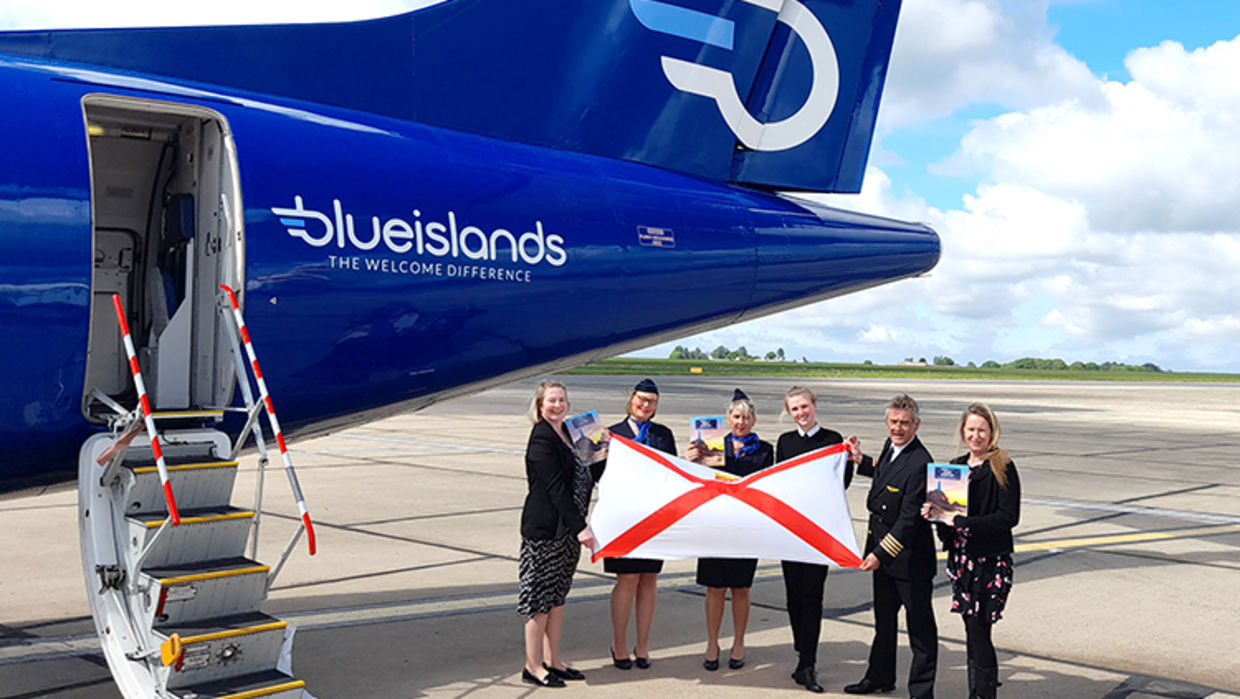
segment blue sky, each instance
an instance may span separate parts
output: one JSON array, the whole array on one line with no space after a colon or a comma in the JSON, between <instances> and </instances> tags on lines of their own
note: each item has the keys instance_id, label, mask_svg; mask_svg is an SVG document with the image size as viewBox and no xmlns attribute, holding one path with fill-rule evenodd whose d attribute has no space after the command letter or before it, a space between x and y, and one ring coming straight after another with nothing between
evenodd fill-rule
<instances>
[{"instance_id":1,"label":"blue sky","mask_svg":"<svg viewBox=\"0 0 1240 699\"><path fill-rule=\"evenodd\" d=\"M665 356L673 345L745 347L756 354L783 347L789 356L824 361L896 362L906 357L950 356L960 363L1034 356L1086 361L1153 362L1172 370L1240 372L1240 273L1240 138L1240 0L905 0L863 193L823 197L834 206L929 223L943 238L943 258L934 273L645 350L640 355ZM0 0L0 29L345 20L381 16L428 4L425 0L283 1L219 0L210 4L139 0L118 5L76 1Z\"/></svg>"},{"instance_id":2,"label":"blue sky","mask_svg":"<svg viewBox=\"0 0 1240 699\"><path fill-rule=\"evenodd\" d=\"M960 363L1034 356L1086 361L1152 362L1177 371L1240 371L1240 312L1236 265L1240 263L1240 170L1234 129L1240 115L1240 2L1225 0L1177 3L1142 0L1009 1L994 0L905 0L865 188L861 195L828 197L833 205L930 223L943 239L943 259L928 279L909 280L643 351L655 357L678 343L710 349L720 344L761 353L782 345L790 356L826 361L896 362L906 357L950 356Z\"/></svg>"}]
</instances>

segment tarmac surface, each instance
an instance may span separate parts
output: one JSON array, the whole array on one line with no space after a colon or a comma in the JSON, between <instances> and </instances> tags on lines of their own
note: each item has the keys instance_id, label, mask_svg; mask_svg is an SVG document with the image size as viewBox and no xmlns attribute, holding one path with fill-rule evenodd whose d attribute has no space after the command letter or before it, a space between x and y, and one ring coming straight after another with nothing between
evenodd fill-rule
<instances>
[{"instance_id":1,"label":"tarmac surface","mask_svg":"<svg viewBox=\"0 0 1240 699\"><path fill-rule=\"evenodd\" d=\"M292 660L295 673L316 697L515 697L537 692L559 696L804 696L789 676L795 665L778 561L759 562L743 670L707 672L700 665L705 645L702 589L693 583L694 560L668 562L663 571L651 645L652 669L620 671L608 659L610 577L583 555L567 608L563 657L588 677L560 691L521 684L522 619L514 613L520 510L526 490L522 455L530 426L524 416L535 381L525 381L291 446L318 534L319 554L311 559L300 544L277 579L263 610L299 626ZM922 404L921 439L940 461L962 453L953 435L960 412L973 399L989 403L1001 420L1004 444L1021 470L1023 517L1016 531L1015 584L1005 617L995 628L1003 697L1105 698L1240 696L1240 435L1240 384L799 380L819 393L819 422L860 438L867 453L876 454L884 436L883 407L893 394L907 390ZM119 697L93 635L78 556L75 490L64 489L0 498L0 528L8 542L0 553L0 697ZM834 570L827 584L818 671L829 698L862 676L872 634L869 574ZM659 421L672 427L683 450L690 416L721 413L736 379L662 377ZM941 640L937 690L940 697L967 696L963 625L949 610L950 592L940 571L935 599ZM565 376L575 413L596 408L608 424L618 420L635 377ZM259 560L273 564L293 530L297 512L280 473L271 473L264 506ZM756 432L770 441L793 424L778 416L788 379L740 379L760 411ZM233 504L252 504L256 457L244 456ZM847 495L858 532L864 534L867 479L858 478ZM902 635L897 693L905 696L908 646ZM723 653L730 648L730 617L724 617Z\"/></svg>"}]
</instances>

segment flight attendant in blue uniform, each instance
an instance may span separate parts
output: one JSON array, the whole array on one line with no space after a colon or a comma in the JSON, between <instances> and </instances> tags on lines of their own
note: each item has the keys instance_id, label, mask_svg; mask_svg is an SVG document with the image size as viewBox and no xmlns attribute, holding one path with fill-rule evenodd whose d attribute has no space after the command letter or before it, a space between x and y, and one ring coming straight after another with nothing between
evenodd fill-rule
<instances>
[{"instance_id":1,"label":"flight attendant in blue uniform","mask_svg":"<svg viewBox=\"0 0 1240 699\"><path fill-rule=\"evenodd\" d=\"M648 645L656 605L657 577L663 566L662 560L631 558L606 558L604 562L604 571L617 574L617 581L611 593L610 603L613 638L611 650L613 663L620 670L628 670L635 664L640 669L647 669L651 666ZM608 428L611 432L662 452L673 455L677 454L673 432L666 426L653 422L659 400L659 389L651 379L645 378L635 386L628 400L626 419ZM629 659L626 639L628 620L635 606L636 620L636 645L633 650L634 658ZM605 473L605 460L596 475L596 480Z\"/></svg>"},{"instance_id":2,"label":"flight attendant in blue uniform","mask_svg":"<svg viewBox=\"0 0 1240 699\"><path fill-rule=\"evenodd\" d=\"M744 635L750 611L750 592L756 568L757 559L700 558L697 567L697 583L708 587L705 602L708 642L703 666L711 672L719 668L720 647L718 638L724 610L726 593L731 590L734 637L728 665L732 670L744 667ZM725 438L725 464L720 470L739 476L746 476L774 464L774 450L771 444L762 440L752 431L757 419L755 407L742 390L736 389L726 414L732 433ZM695 445L686 450L689 460L698 461L701 457Z\"/></svg>"}]
</instances>

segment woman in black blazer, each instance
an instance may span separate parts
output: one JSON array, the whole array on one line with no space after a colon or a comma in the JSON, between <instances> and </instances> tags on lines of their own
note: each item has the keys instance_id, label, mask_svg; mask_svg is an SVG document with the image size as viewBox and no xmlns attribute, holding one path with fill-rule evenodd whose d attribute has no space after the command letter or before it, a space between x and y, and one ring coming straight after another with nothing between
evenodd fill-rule
<instances>
[{"instance_id":1,"label":"woman in black blazer","mask_svg":"<svg viewBox=\"0 0 1240 699\"><path fill-rule=\"evenodd\" d=\"M750 592L756 568L757 559L700 558L697 567L697 583L706 586L705 607L708 641L703 667L710 671L718 670L720 657L719 636L727 591L731 589L734 636L728 665L732 670L744 667L744 636L750 611ZM755 407L742 390L736 389L725 415L733 432L725 438L725 464L720 470L743 477L774 464L774 449L770 443L760 440L752 430L757 420ZM700 455L695 445L686 450L689 461L699 461Z\"/></svg>"},{"instance_id":2,"label":"woman in black blazer","mask_svg":"<svg viewBox=\"0 0 1240 699\"><path fill-rule=\"evenodd\" d=\"M1016 467L1005 451L999 448L1000 426L992 410L982 403L972 403L963 414L958 425L958 435L970 452L954 459L953 464L969 464L968 514L939 514L934 516L939 537L948 553L947 572L953 588L952 611L962 615L966 631L970 699L995 699L998 683L997 659L992 640L992 626L1001 618L1012 584L1013 529L1020 520L1020 482ZM923 508L923 516L932 517L928 503Z\"/></svg>"},{"instance_id":3,"label":"woman in black blazer","mask_svg":"<svg viewBox=\"0 0 1240 699\"><path fill-rule=\"evenodd\" d=\"M613 635L611 650L613 665L622 670L628 670L635 664L640 670L651 667L648 645L656 603L657 577L663 566L662 560L634 558L605 558L604 571L618 575L610 597L610 606ZM648 377L637 384L630 395L626 408L627 418L609 428L610 432L672 455L677 454L673 433L667 426L652 422L658 407L659 389ZM633 649L634 659L629 659L626 636L629 617L636 607L636 644ZM595 476L599 479L605 471L605 461Z\"/></svg>"},{"instance_id":4,"label":"woman in black blazer","mask_svg":"<svg viewBox=\"0 0 1240 699\"><path fill-rule=\"evenodd\" d=\"M559 657L565 602L579 558L581 545L593 547L593 537L585 518L593 483L587 468L575 459L563 422L570 408L564 384L550 380L539 383L532 401L529 416L534 425L530 433L525 459L528 488L521 519L520 586L518 612L526 617L524 632L526 658L522 676L524 682L541 686L563 687L565 680L584 680L582 673L563 664Z\"/></svg>"}]
</instances>

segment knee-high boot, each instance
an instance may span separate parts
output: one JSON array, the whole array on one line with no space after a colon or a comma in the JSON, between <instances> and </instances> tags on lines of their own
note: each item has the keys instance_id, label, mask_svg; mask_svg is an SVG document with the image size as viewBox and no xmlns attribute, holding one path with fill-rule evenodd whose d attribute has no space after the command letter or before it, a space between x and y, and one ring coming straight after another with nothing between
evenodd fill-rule
<instances>
[{"instance_id":1,"label":"knee-high boot","mask_svg":"<svg viewBox=\"0 0 1240 699\"><path fill-rule=\"evenodd\" d=\"M970 665L970 696L979 699L996 699L998 683L998 667L987 668Z\"/></svg>"}]
</instances>

